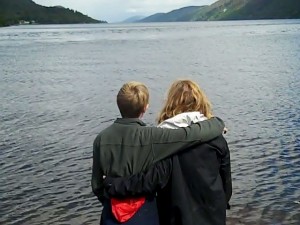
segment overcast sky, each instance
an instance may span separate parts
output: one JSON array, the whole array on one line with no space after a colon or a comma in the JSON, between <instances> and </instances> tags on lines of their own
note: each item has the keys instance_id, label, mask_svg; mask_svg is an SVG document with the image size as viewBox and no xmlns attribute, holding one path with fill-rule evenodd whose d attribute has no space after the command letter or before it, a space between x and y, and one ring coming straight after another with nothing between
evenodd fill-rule
<instances>
[{"instance_id":1,"label":"overcast sky","mask_svg":"<svg viewBox=\"0 0 300 225\"><path fill-rule=\"evenodd\" d=\"M215 0L32 0L38 4L46 6L53 6L60 5L64 7L73 9L79 11L92 17L96 19L105 20L109 22L118 22L133 16L139 15L140 16L148 16L155 13L160 12L168 12L172 10L187 6L197 6L210 4L217 1Z\"/></svg>"}]
</instances>

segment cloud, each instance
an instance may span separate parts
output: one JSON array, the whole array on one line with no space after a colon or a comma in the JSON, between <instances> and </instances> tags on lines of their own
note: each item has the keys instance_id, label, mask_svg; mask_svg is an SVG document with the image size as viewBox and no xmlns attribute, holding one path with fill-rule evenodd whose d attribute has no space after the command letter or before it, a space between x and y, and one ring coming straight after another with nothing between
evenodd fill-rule
<instances>
[{"instance_id":1,"label":"cloud","mask_svg":"<svg viewBox=\"0 0 300 225\"><path fill-rule=\"evenodd\" d=\"M194 5L204 5L211 4L217 0L83 0L85 1L79 0L33 0L38 4L49 6L61 5L61 6L79 11L92 17L97 19L106 20L109 22L115 22L123 20L131 16L138 15L147 16L159 12L166 12L182 7Z\"/></svg>"}]
</instances>

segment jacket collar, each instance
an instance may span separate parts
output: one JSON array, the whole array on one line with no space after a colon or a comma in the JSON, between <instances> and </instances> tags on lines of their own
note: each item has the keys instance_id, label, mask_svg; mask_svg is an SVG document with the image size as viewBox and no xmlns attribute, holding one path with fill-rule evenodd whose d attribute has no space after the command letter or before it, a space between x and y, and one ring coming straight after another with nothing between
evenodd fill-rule
<instances>
[{"instance_id":1,"label":"jacket collar","mask_svg":"<svg viewBox=\"0 0 300 225\"><path fill-rule=\"evenodd\" d=\"M196 112L187 112L179 114L160 123L158 126L159 127L172 129L176 129L180 127L185 127L189 126L194 123L205 120L207 120L207 119L203 114L198 111L194 111Z\"/></svg>"},{"instance_id":2,"label":"jacket collar","mask_svg":"<svg viewBox=\"0 0 300 225\"><path fill-rule=\"evenodd\" d=\"M114 123L116 123L128 125L135 125L146 126L146 124L144 122L137 118L117 118Z\"/></svg>"}]
</instances>

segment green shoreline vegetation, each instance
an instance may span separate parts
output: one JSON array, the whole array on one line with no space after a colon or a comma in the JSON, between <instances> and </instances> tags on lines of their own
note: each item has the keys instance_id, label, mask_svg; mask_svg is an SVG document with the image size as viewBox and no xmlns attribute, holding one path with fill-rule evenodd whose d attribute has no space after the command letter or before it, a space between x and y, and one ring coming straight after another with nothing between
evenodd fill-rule
<instances>
[{"instance_id":1,"label":"green shoreline vegetation","mask_svg":"<svg viewBox=\"0 0 300 225\"><path fill-rule=\"evenodd\" d=\"M7 26L22 24L68 24L91 23L108 23L105 21L97 20L92 18L77 11L59 6L49 7L42 6L35 3L31 0L0 0L0 27Z\"/></svg>"},{"instance_id":2,"label":"green shoreline vegetation","mask_svg":"<svg viewBox=\"0 0 300 225\"><path fill-rule=\"evenodd\" d=\"M209 21L232 20L248 20L271 19L300 19L300 0L220 0L210 5L204 6L191 6L178 9L172 11L167 13L157 13L142 19L134 22L173 22L196 21Z\"/></svg>"}]
</instances>

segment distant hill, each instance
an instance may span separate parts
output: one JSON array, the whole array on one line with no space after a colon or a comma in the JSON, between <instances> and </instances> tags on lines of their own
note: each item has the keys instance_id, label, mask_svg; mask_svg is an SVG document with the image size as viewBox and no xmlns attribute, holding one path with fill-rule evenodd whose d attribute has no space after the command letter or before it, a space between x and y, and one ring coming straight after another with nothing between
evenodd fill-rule
<instances>
[{"instance_id":1,"label":"distant hill","mask_svg":"<svg viewBox=\"0 0 300 225\"><path fill-rule=\"evenodd\" d=\"M191 16L202 8L204 7L202 6L190 6L178 9L177 9L167 13L158 13L145 18L139 21L140 22L171 22L186 21L190 21Z\"/></svg>"},{"instance_id":2,"label":"distant hill","mask_svg":"<svg viewBox=\"0 0 300 225\"><path fill-rule=\"evenodd\" d=\"M139 22L137 21L144 19L142 18L146 18L143 16L132 16L134 17L130 17L121 22L124 23L130 23Z\"/></svg>"},{"instance_id":3,"label":"distant hill","mask_svg":"<svg viewBox=\"0 0 300 225\"><path fill-rule=\"evenodd\" d=\"M72 10L64 8L60 6L56 7L46 7L39 5L35 3L31 0L0 0L0 26L5 26L17 24L21 21L24 23L53 24L62 24L85 23L102 23L106 21L96 20L85 15L77 11Z\"/></svg>"},{"instance_id":4,"label":"distant hill","mask_svg":"<svg viewBox=\"0 0 300 225\"><path fill-rule=\"evenodd\" d=\"M220 20L239 20L262 19L300 19L300 0L220 0L208 6L195 6L187 7L175 10L168 13L158 13L145 18L139 21L142 22L165 22L188 21L197 21Z\"/></svg>"},{"instance_id":5,"label":"distant hill","mask_svg":"<svg viewBox=\"0 0 300 225\"><path fill-rule=\"evenodd\" d=\"M143 19L138 21L139 22L162 22L161 19L166 14L164 13L157 13L155 14L154 14Z\"/></svg>"},{"instance_id":6,"label":"distant hill","mask_svg":"<svg viewBox=\"0 0 300 225\"><path fill-rule=\"evenodd\" d=\"M262 19L293 19L300 18L300 0L219 0L219 1L201 10L199 10L193 18L195 20L239 20Z\"/></svg>"}]
</instances>

